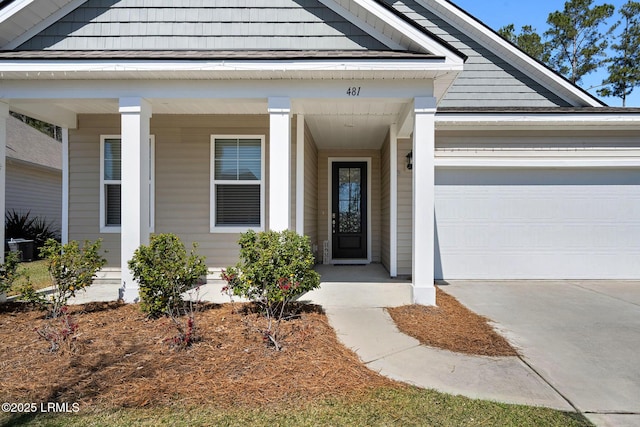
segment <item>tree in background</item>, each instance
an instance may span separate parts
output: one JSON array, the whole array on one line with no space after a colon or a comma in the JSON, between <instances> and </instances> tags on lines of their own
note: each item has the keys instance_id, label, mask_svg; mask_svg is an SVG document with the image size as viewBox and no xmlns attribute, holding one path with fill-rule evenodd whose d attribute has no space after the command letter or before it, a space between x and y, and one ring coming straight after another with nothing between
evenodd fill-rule
<instances>
[{"instance_id":1,"label":"tree in background","mask_svg":"<svg viewBox=\"0 0 640 427\"><path fill-rule=\"evenodd\" d=\"M632 93L635 88L640 86L640 2L630 0L622 6L619 11L623 18L616 23L612 29L617 29L620 25L624 25L618 43L612 44L611 49L615 52L614 56L606 61L608 64L609 77L603 81L604 88L598 90L598 95L607 97L613 96L622 98L622 106L626 107L626 97Z\"/></svg>"},{"instance_id":2,"label":"tree in background","mask_svg":"<svg viewBox=\"0 0 640 427\"><path fill-rule=\"evenodd\" d=\"M509 24L499 29L498 34L518 47L532 57L546 64L550 58L549 47L548 43L542 41L542 37L537 33L536 29L529 25L522 26L520 34L516 34L514 24Z\"/></svg>"},{"instance_id":3,"label":"tree in background","mask_svg":"<svg viewBox=\"0 0 640 427\"><path fill-rule=\"evenodd\" d=\"M612 30L602 33L599 27L614 14L614 6L610 4L597 5L592 7L593 0L570 0L565 2L564 10L550 13L547 20L550 28L543 34L547 37L551 54L549 65L575 84L579 82L583 76L594 71L601 66L606 55L606 50L608 46L608 39Z\"/></svg>"},{"instance_id":4,"label":"tree in background","mask_svg":"<svg viewBox=\"0 0 640 427\"><path fill-rule=\"evenodd\" d=\"M11 111L11 115L16 118L25 123L56 140L61 141L62 137L60 127L39 120Z\"/></svg>"}]
</instances>

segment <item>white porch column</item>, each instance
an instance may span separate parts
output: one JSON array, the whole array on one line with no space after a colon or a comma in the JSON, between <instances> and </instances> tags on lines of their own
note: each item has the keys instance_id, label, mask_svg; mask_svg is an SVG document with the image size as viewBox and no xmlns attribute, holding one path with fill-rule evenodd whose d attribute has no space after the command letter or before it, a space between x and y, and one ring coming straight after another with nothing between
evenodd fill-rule
<instances>
[{"instance_id":1,"label":"white porch column","mask_svg":"<svg viewBox=\"0 0 640 427\"><path fill-rule=\"evenodd\" d=\"M389 213L389 244L390 248L389 271L391 277L397 277L397 229L398 207L398 163L397 140L398 140L397 125L391 124L389 131L390 142L389 147L390 152L389 159L389 181L390 200Z\"/></svg>"},{"instance_id":2,"label":"white porch column","mask_svg":"<svg viewBox=\"0 0 640 427\"><path fill-rule=\"evenodd\" d=\"M412 278L414 303L426 305L435 305L434 268L434 235L435 168L434 164L435 148L435 125L436 99L431 97L416 97L414 101L413 164L413 205L412 209L413 225L413 245Z\"/></svg>"},{"instance_id":3,"label":"white porch column","mask_svg":"<svg viewBox=\"0 0 640 427\"><path fill-rule=\"evenodd\" d=\"M0 262L4 263L4 247L5 231L4 222L6 207L5 190L6 192L6 154L7 132L7 120L9 116L9 105L3 102L0 102L0 210L2 221L2 225L0 228ZM0 299L1 301L4 295L0 295Z\"/></svg>"},{"instance_id":4,"label":"white porch column","mask_svg":"<svg viewBox=\"0 0 640 427\"><path fill-rule=\"evenodd\" d=\"M69 135L68 128L62 128L62 195L61 238L62 244L66 244L69 240L68 235L69 237Z\"/></svg>"},{"instance_id":5,"label":"white porch column","mask_svg":"<svg viewBox=\"0 0 640 427\"><path fill-rule=\"evenodd\" d=\"M305 231L305 220L304 216L305 204L305 142L304 115L297 114L296 119L296 187L296 232L301 235L304 235Z\"/></svg>"},{"instance_id":6,"label":"white porch column","mask_svg":"<svg viewBox=\"0 0 640 427\"><path fill-rule=\"evenodd\" d=\"M139 299L138 284L134 281L127 262L132 258L134 252L140 245L149 243L149 173L150 155L149 150L151 107L147 101L141 98L120 98L122 156L121 167L121 263L122 297L125 302L135 302Z\"/></svg>"},{"instance_id":7,"label":"white porch column","mask_svg":"<svg viewBox=\"0 0 640 427\"><path fill-rule=\"evenodd\" d=\"M291 174L291 147L290 100L286 97L269 97L268 102L268 111L270 115L269 184L269 230L282 231L291 228L291 188L290 184Z\"/></svg>"}]
</instances>

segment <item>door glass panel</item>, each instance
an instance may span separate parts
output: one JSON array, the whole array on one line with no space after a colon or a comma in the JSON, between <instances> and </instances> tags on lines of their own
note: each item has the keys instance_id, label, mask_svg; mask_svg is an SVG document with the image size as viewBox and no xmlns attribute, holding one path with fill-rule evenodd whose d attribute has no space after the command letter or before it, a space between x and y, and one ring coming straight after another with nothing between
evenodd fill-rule
<instances>
[{"instance_id":1,"label":"door glass panel","mask_svg":"<svg viewBox=\"0 0 640 427\"><path fill-rule=\"evenodd\" d=\"M338 202L339 232L344 233L357 233L361 231L361 214L360 210L361 204L361 179L360 168L339 168L338 175L339 182L338 187L339 198Z\"/></svg>"}]
</instances>

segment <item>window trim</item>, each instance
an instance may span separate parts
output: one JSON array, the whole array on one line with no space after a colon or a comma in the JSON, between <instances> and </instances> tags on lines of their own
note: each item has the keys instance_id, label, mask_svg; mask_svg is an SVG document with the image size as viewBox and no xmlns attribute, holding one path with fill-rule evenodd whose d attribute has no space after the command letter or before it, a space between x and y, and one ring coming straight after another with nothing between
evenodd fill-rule
<instances>
[{"instance_id":1,"label":"window trim","mask_svg":"<svg viewBox=\"0 0 640 427\"><path fill-rule=\"evenodd\" d=\"M106 225L106 216L105 185L110 184L115 184L122 185L122 180L104 180L105 154L104 149L105 141L111 139L118 139L122 142L122 135L100 135L100 213L99 218L100 233L121 233L121 225ZM150 165L149 200L150 218L149 228L150 232L155 232L155 135L150 135Z\"/></svg>"},{"instance_id":2,"label":"window trim","mask_svg":"<svg viewBox=\"0 0 640 427\"><path fill-rule=\"evenodd\" d=\"M210 140L210 233L241 233L249 230L260 231L265 231L266 208L265 203L265 135L212 134ZM259 139L261 142L261 179L253 181L229 180L215 180L215 143L217 139ZM216 184L223 184L240 185L253 184L260 185L260 226L220 226L216 225Z\"/></svg>"}]
</instances>

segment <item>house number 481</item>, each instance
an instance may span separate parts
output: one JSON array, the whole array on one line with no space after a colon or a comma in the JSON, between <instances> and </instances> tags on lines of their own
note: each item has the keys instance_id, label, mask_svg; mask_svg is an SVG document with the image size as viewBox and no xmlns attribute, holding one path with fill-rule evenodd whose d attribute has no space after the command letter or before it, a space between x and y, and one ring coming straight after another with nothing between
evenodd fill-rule
<instances>
[{"instance_id":1,"label":"house number 481","mask_svg":"<svg viewBox=\"0 0 640 427\"><path fill-rule=\"evenodd\" d=\"M361 87L349 87L347 90L346 94L349 96L351 96L355 97L360 95L360 93Z\"/></svg>"}]
</instances>

